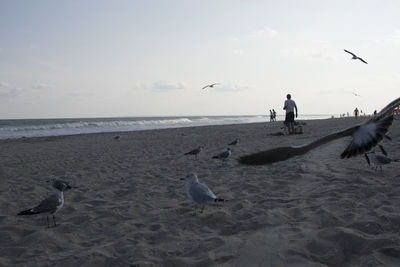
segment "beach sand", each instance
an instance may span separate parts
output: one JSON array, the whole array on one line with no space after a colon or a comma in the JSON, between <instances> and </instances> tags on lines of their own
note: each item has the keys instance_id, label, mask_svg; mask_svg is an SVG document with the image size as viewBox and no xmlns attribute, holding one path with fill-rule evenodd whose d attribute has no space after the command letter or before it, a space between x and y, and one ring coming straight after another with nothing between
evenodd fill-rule
<instances>
[{"instance_id":1,"label":"beach sand","mask_svg":"<svg viewBox=\"0 0 400 267\"><path fill-rule=\"evenodd\" d=\"M235 160L243 155L283 145L300 145L332 132L340 130L366 119L342 118L306 121L303 135L283 136L267 136L280 129L282 122L183 128L133 132L90 134L69 136L0 140L0 266L270 266L400 266L400 161L383 167L383 172L371 169L363 156L349 159L339 159L350 138L339 139L303 155L285 161L263 166L242 166ZM16 216L19 211L30 208L53 192L47 180L55 176L79 187L65 192L64 208L56 216L59 226L47 228L46 215ZM203 213L193 217L194 205L186 195L186 183L180 179L190 172L196 172L200 181L210 187L217 196L229 200L217 206L207 206ZM400 158L400 122L395 120L388 134L394 141L385 140L381 142L391 158ZM242 141L232 148L232 156L226 162L211 157L223 151L236 136ZM182 155L200 145L206 146L197 158ZM117 135L122 137L118 140L113 139Z\"/></svg>"}]
</instances>

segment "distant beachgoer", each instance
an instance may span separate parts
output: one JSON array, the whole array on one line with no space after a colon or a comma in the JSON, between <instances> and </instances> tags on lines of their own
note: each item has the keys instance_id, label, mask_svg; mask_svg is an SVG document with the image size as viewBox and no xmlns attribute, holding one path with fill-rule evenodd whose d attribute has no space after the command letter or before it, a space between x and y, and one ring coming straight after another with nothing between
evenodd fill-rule
<instances>
[{"instance_id":1,"label":"distant beachgoer","mask_svg":"<svg viewBox=\"0 0 400 267\"><path fill-rule=\"evenodd\" d=\"M377 110L374 110L374 116L378 115L377 114Z\"/></svg>"},{"instance_id":2,"label":"distant beachgoer","mask_svg":"<svg viewBox=\"0 0 400 267\"><path fill-rule=\"evenodd\" d=\"M273 114L272 110L269 110L270 114L270 122L274 121L273 120Z\"/></svg>"},{"instance_id":3,"label":"distant beachgoer","mask_svg":"<svg viewBox=\"0 0 400 267\"><path fill-rule=\"evenodd\" d=\"M287 100L285 100L283 109L287 111L286 112L285 122L289 129L289 134L293 134L294 132L294 117L296 117L297 119L298 113L296 102L291 99L291 95L289 94L287 94ZM294 114L294 109L297 112L295 113Z\"/></svg>"},{"instance_id":4,"label":"distant beachgoer","mask_svg":"<svg viewBox=\"0 0 400 267\"><path fill-rule=\"evenodd\" d=\"M272 110L273 116L273 121L276 121L276 112L273 108Z\"/></svg>"},{"instance_id":5,"label":"distant beachgoer","mask_svg":"<svg viewBox=\"0 0 400 267\"><path fill-rule=\"evenodd\" d=\"M357 106L354 111L355 119L357 119L359 112Z\"/></svg>"}]
</instances>

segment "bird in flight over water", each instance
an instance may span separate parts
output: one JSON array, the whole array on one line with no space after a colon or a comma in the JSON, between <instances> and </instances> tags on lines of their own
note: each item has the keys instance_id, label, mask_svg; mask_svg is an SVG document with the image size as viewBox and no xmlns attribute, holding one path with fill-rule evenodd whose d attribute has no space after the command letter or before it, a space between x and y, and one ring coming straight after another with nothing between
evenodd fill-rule
<instances>
[{"instance_id":1,"label":"bird in flight over water","mask_svg":"<svg viewBox=\"0 0 400 267\"><path fill-rule=\"evenodd\" d=\"M202 88L203 90L209 87L212 88L216 85L219 85L219 83L215 83L207 85Z\"/></svg>"},{"instance_id":2,"label":"bird in flight over water","mask_svg":"<svg viewBox=\"0 0 400 267\"><path fill-rule=\"evenodd\" d=\"M353 53L345 49L344 50L344 51L352 55L352 59L357 60L358 59L363 62L363 63L368 64L367 62L360 57L357 56Z\"/></svg>"}]
</instances>

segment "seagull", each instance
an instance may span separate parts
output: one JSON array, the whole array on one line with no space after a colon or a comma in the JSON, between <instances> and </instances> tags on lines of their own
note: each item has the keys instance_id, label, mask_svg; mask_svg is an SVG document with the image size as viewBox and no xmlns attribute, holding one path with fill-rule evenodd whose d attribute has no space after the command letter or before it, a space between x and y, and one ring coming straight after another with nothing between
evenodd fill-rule
<instances>
[{"instance_id":1,"label":"seagull","mask_svg":"<svg viewBox=\"0 0 400 267\"><path fill-rule=\"evenodd\" d=\"M352 59L357 60L358 59L364 63L367 64L369 64L361 58L357 56L353 53L345 49L344 50L344 51L352 55Z\"/></svg>"},{"instance_id":2,"label":"seagull","mask_svg":"<svg viewBox=\"0 0 400 267\"><path fill-rule=\"evenodd\" d=\"M302 146L279 147L240 157L239 162L246 165L262 165L285 160L297 155L302 155L311 150L319 146L334 140L348 136L352 136L352 140L341 155L341 158L348 158L363 154L369 151L379 143L385 136L394 118L392 110L400 104L400 98L397 98L390 103L384 108L374 117L370 119L363 124L354 126L341 131L330 134L308 144L300 145Z\"/></svg>"},{"instance_id":3,"label":"seagull","mask_svg":"<svg viewBox=\"0 0 400 267\"><path fill-rule=\"evenodd\" d=\"M50 181L51 186L56 189L54 194L53 194L47 198L40 202L40 204L30 209L19 212L17 215L32 215L41 213L45 213L52 214L54 226L55 227L57 226L54 214L58 212L62 208L64 201L63 191L73 188L67 182L53 178ZM48 228L50 227L49 220L49 215L47 215L47 224Z\"/></svg>"},{"instance_id":4,"label":"seagull","mask_svg":"<svg viewBox=\"0 0 400 267\"><path fill-rule=\"evenodd\" d=\"M355 96L361 97L362 96L354 92L351 93Z\"/></svg>"},{"instance_id":5,"label":"seagull","mask_svg":"<svg viewBox=\"0 0 400 267\"><path fill-rule=\"evenodd\" d=\"M228 144L229 145L237 145L240 141L239 137L238 139L237 137L235 140Z\"/></svg>"},{"instance_id":6,"label":"seagull","mask_svg":"<svg viewBox=\"0 0 400 267\"><path fill-rule=\"evenodd\" d=\"M195 157L195 159L197 159L197 155L202 151L204 147L203 146L199 146L199 147L188 152L183 155L194 155Z\"/></svg>"},{"instance_id":7,"label":"seagull","mask_svg":"<svg viewBox=\"0 0 400 267\"><path fill-rule=\"evenodd\" d=\"M388 157L381 155L375 153L375 151L371 151L371 152L365 154L365 156L369 165L370 165L370 159L375 166L375 169L376 171L379 165L382 172L382 165L390 164L392 162L397 162L400 160L396 159L392 159Z\"/></svg>"},{"instance_id":8,"label":"seagull","mask_svg":"<svg viewBox=\"0 0 400 267\"><path fill-rule=\"evenodd\" d=\"M226 200L219 198L218 199L215 195L206 185L199 183L199 181L197 175L193 173L188 173L185 178L181 178L181 180L185 180L187 181L186 190L188 196L190 200L191 200L197 204L201 205L201 209L200 213L202 213L206 204L210 205L214 205L218 202L222 202ZM195 206L195 210L193 215L196 215L196 207L198 206Z\"/></svg>"},{"instance_id":9,"label":"seagull","mask_svg":"<svg viewBox=\"0 0 400 267\"><path fill-rule=\"evenodd\" d=\"M212 88L216 85L219 85L219 83L215 83L207 85L202 88L203 90L207 88L208 87Z\"/></svg>"},{"instance_id":10,"label":"seagull","mask_svg":"<svg viewBox=\"0 0 400 267\"><path fill-rule=\"evenodd\" d=\"M212 157L212 158L225 160L226 159L231 155L231 149L229 148L228 147L226 151L222 152L219 154Z\"/></svg>"}]
</instances>

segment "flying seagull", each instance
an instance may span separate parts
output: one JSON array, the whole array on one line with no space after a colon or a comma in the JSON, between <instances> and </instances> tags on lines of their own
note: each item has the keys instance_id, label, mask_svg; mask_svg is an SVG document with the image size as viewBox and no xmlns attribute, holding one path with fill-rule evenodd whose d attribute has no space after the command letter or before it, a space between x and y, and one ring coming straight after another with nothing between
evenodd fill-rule
<instances>
[{"instance_id":1,"label":"flying seagull","mask_svg":"<svg viewBox=\"0 0 400 267\"><path fill-rule=\"evenodd\" d=\"M210 205L214 205L218 202L223 202L224 200L225 199L217 198L215 195L206 185L199 183L199 181L197 175L193 173L188 173L185 178L181 178L181 180L185 180L187 181L186 190L188 196L190 200L191 200L197 204L201 205L201 209L200 213L202 213L206 204ZM195 207L194 216L196 213L196 205Z\"/></svg>"},{"instance_id":2,"label":"flying seagull","mask_svg":"<svg viewBox=\"0 0 400 267\"><path fill-rule=\"evenodd\" d=\"M63 191L73 188L67 182L53 178L53 179L49 180L52 187L56 189L54 194L53 194L47 198L40 202L40 204L30 209L19 212L17 215L32 215L42 213L47 213L52 215L53 219L54 226L57 226L54 214L58 212L62 208L64 201ZM50 227L49 220L49 215L47 215L47 226Z\"/></svg>"},{"instance_id":3,"label":"flying seagull","mask_svg":"<svg viewBox=\"0 0 400 267\"><path fill-rule=\"evenodd\" d=\"M382 172L382 165L390 164L392 162L397 162L400 160L396 159L392 159L388 157L381 155L375 153L375 151L371 151L371 152L365 154L365 156L369 165L370 165L370 160L375 165L375 169L376 171L379 165Z\"/></svg>"},{"instance_id":4,"label":"flying seagull","mask_svg":"<svg viewBox=\"0 0 400 267\"><path fill-rule=\"evenodd\" d=\"M355 96L361 97L362 96L354 92L351 93Z\"/></svg>"},{"instance_id":5,"label":"flying seagull","mask_svg":"<svg viewBox=\"0 0 400 267\"><path fill-rule=\"evenodd\" d=\"M215 83L207 85L202 88L203 90L209 87L212 88L216 85L219 85L219 83Z\"/></svg>"},{"instance_id":6,"label":"flying seagull","mask_svg":"<svg viewBox=\"0 0 400 267\"><path fill-rule=\"evenodd\" d=\"M246 165L262 165L285 160L298 155L302 155L311 150L319 146L334 140L348 136L352 136L352 139L350 143L341 155L341 158L350 158L367 152L377 145L384 137L392 123L394 116L393 118L392 110L400 104L400 98L397 98L380 111L377 115L363 124L352 127L323 137L308 144L294 147L279 147L240 157L239 162Z\"/></svg>"},{"instance_id":7,"label":"flying seagull","mask_svg":"<svg viewBox=\"0 0 400 267\"><path fill-rule=\"evenodd\" d=\"M357 60L358 59L363 62L363 63L368 64L366 61L361 58L357 56L353 53L345 49L344 50L344 51L352 55L352 59Z\"/></svg>"}]
</instances>

